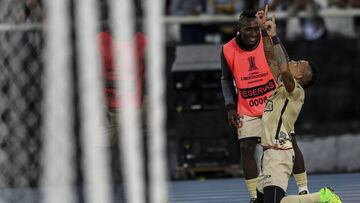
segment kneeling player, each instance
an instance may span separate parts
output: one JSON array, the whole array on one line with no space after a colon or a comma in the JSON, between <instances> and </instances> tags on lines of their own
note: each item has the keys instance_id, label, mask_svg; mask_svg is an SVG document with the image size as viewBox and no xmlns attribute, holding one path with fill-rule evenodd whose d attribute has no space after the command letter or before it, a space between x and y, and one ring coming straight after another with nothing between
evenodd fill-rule
<instances>
[{"instance_id":1,"label":"kneeling player","mask_svg":"<svg viewBox=\"0 0 360 203\"><path fill-rule=\"evenodd\" d=\"M304 88L311 86L316 79L317 71L313 65L306 61L288 61L283 48L279 42L279 40L276 36L276 32L275 17L270 21L265 22L269 33L272 37L273 47L273 58L269 60L273 70L277 68L279 75L278 79L279 85L274 91L267 104L262 118L264 131L261 141L264 150L262 158L258 187L258 202L270 203L315 202L332 202L336 203L341 202L340 198L329 188L322 188L319 192L303 195L294 195L285 197L289 178L292 173L293 167L294 152L291 134L295 123L303 105L305 97Z\"/></svg>"}]
</instances>

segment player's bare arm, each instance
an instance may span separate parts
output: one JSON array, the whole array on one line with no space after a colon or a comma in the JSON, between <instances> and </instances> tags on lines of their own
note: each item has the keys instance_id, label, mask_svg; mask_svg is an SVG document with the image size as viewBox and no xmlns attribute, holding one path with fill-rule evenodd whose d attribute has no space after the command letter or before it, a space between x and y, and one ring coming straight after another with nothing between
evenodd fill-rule
<instances>
[{"instance_id":1,"label":"player's bare arm","mask_svg":"<svg viewBox=\"0 0 360 203\"><path fill-rule=\"evenodd\" d=\"M278 65L275 59L274 50L271 38L272 37L268 35L266 36L263 35L262 39L264 47L264 51L267 62L270 68L270 70L274 78L276 79L278 78L280 74L279 70ZM266 32L266 30L263 30L263 32Z\"/></svg>"},{"instance_id":2,"label":"player's bare arm","mask_svg":"<svg viewBox=\"0 0 360 203\"><path fill-rule=\"evenodd\" d=\"M273 46L272 42L271 37L276 35L276 27L275 23L270 25L268 21L267 23L268 6L266 3L265 9L257 12L256 15L257 20L258 24L261 29L262 36L262 40L264 47L264 51L267 62L270 68L270 70L274 78L278 79L280 72L279 74L279 69L277 65L277 63L275 59Z\"/></svg>"},{"instance_id":3,"label":"player's bare arm","mask_svg":"<svg viewBox=\"0 0 360 203\"><path fill-rule=\"evenodd\" d=\"M278 44L274 46L274 52L279 68L280 74L281 74L284 85L287 91L287 92L291 92L294 90L295 86L294 78L293 77L290 71L287 58L286 57L282 48L281 44Z\"/></svg>"},{"instance_id":4,"label":"player's bare arm","mask_svg":"<svg viewBox=\"0 0 360 203\"><path fill-rule=\"evenodd\" d=\"M295 82L293 77L290 71L288 61L289 63L289 60L285 51L284 48L280 42L280 40L275 40L274 42L273 40L274 48L274 53L276 61L278 65L279 70L282 77L283 83L287 91L287 92L291 92L294 90L295 86ZM276 30L275 21L275 16L273 16L271 22L267 21L267 24L272 25L272 30ZM276 37L276 32L274 32L274 37ZM273 38L276 39L278 38Z\"/></svg>"}]
</instances>

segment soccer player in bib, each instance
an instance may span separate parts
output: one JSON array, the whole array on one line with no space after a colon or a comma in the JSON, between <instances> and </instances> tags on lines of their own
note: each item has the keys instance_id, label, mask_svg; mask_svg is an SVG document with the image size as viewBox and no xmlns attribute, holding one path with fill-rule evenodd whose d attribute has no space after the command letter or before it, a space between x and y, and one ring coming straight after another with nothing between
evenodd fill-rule
<instances>
[{"instance_id":1,"label":"soccer player in bib","mask_svg":"<svg viewBox=\"0 0 360 203\"><path fill-rule=\"evenodd\" d=\"M256 202L256 187L258 180L258 169L254 155L256 146L264 132L261 119L265 105L277 85L271 73L264 51L264 46L260 29L256 16L257 11L244 11L240 16L238 24L238 35L222 46L221 61L222 72L221 81L225 104L228 114L228 119L229 123L237 128L238 132L238 138L240 142L241 158L245 179L246 186L250 194L250 202ZM302 153L295 143L294 146L296 153L294 172L296 181L300 191L304 191L308 192L307 185L307 178ZM241 116L242 122L238 122ZM267 6L264 11L267 13Z\"/></svg>"},{"instance_id":2,"label":"soccer player in bib","mask_svg":"<svg viewBox=\"0 0 360 203\"><path fill-rule=\"evenodd\" d=\"M289 61L286 53L279 39L276 35L276 29L275 18L273 15L272 20L265 22L263 26L269 35L270 40L263 42L266 48L265 52L274 77L278 80L278 85L269 98L262 117L264 133L261 139L261 143L263 150L258 186L257 203L297 203L301 202L312 203L341 203L341 199L328 187L323 188L318 192L302 195L295 195L285 196L289 178L293 172L295 151L294 153L291 131L292 132L296 121L300 112L305 99L305 93L304 89L311 86L316 79L318 72L314 65L305 60L295 61Z\"/></svg>"}]
</instances>

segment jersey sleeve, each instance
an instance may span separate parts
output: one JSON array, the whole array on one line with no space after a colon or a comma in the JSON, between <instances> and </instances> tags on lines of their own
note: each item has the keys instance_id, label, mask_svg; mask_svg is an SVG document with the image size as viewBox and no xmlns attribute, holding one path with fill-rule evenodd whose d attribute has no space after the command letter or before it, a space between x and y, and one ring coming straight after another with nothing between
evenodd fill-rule
<instances>
[{"instance_id":1,"label":"jersey sleeve","mask_svg":"<svg viewBox=\"0 0 360 203\"><path fill-rule=\"evenodd\" d=\"M235 89L234 80L233 75L227 62L225 58L223 50L221 52L221 71L222 69L221 80L222 92L224 97L225 105L228 111L231 109L236 109L236 97L237 95Z\"/></svg>"}]
</instances>

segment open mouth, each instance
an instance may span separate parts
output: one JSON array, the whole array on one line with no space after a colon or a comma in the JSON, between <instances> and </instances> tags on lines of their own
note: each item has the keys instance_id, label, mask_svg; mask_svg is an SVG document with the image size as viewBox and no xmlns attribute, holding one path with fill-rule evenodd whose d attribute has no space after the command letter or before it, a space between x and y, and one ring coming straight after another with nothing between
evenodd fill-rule
<instances>
[{"instance_id":1,"label":"open mouth","mask_svg":"<svg viewBox=\"0 0 360 203\"><path fill-rule=\"evenodd\" d=\"M257 38L255 37L250 37L249 40L249 42L254 43L256 42Z\"/></svg>"}]
</instances>

